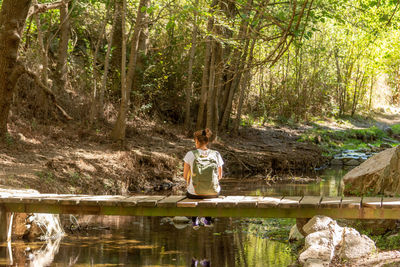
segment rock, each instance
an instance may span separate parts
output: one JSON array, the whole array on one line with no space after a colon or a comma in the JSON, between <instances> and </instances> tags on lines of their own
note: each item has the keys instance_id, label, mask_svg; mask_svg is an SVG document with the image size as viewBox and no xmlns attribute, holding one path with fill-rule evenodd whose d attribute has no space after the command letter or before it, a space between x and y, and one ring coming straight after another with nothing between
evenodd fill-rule
<instances>
[{"instance_id":1,"label":"rock","mask_svg":"<svg viewBox=\"0 0 400 267\"><path fill-rule=\"evenodd\" d=\"M342 179L342 185L345 194L363 194L367 192L375 194L381 193L392 196L400 193L400 146L394 148L388 149L380 153L373 156L357 167L348 172Z\"/></svg>"},{"instance_id":2,"label":"rock","mask_svg":"<svg viewBox=\"0 0 400 267\"><path fill-rule=\"evenodd\" d=\"M387 135L392 136L393 134L393 129L390 127L385 127L383 130Z\"/></svg>"},{"instance_id":3,"label":"rock","mask_svg":"<svg viewBox=\"0 0 400 267\"><path fill-rule=\"evenodd\" d=\"M299 257L299 261L303 264L310 259L318 259L324 261L330 262L334 255L334 250L335 248L331 239L331 234L329 230L323 230L325 231L320 231L309 234L305 239L305 251L302 252Z\"/></svg>"},{"instance_id":4,"label":"rock","mask_svg":"<svg viewBox=\"0 0 400 267\"><path fill-rule=\"evenodd\" d=\"M163 224L171 223L173 220L171 217L163 217L162 219L161 217L160 223Z\"/></svg>"},{"instance_id":5,"label":"rock","mask_svg":"<svg viewBox=\"0 0 400 267\"><path fill-rule=\"evenodd\" d=\"M303 227L304 232L308 235L315 232L329 229L329 225L337 222L334 221L334 220L326 216L322 216L318 215L310 219Z\"/></svg>"},{"instance_id":6,"label":"rock","mask_svg":"<svg viewBox=\"0 0 400 267\"><path fill-rule=\"evenodd\" d=\"M303 266L306 267L329 267L330 262L319 260L321 259L308 259L304 264Z\"/></svg>"},{"instance_id":7,"label":"rock","mask_svg":"<svg viewBox=\"0 0 400 267\"><path fill-rule=\"evenodd\" d=\"M330 164L334 166L341 166L343 165L343 161L340 159L335 158L331 160Z\"/></svg>"},{"instance_id":8,"label":"rock","mask_svg":"<svg viewBox=\"0 0 400 267\"><path fill-rule=\"evenodd\" d=\"M29 230L26 223L26 220L29 216L29 214L25 213L15 213L13 219L12 229L12 233L13 237L17 239L21 239L23 237L28 234Z\"/></svg>"},{"instance_id":9,"label":"rock","mask_svg":"<svg viewBox=\"0 0 400 267\"><path fill-rule=\"evenodd\" d=\"M343 237L341 249L339 255L343 258L348 260L352 260L360 258L368 255L372 252L376 250L376 247L374 243L371 239L364 235L360 235L355 229L346 227L343 230Z\"/></svg>"},{"instance_id":10,"label":"rock","mask_svg":"<svg viewBox=\"0 0 400 267\"><path fill-rule=\"evenodd\" d=\"M296 241L304 239L304 237L299 231L297 227L297 225L294 225L291 229L289 235L289 241Z\"/></svg>"},{"instance_id":11,"label":"rock","mask_svg":"<svg viewBox=\"0 0 400 267\"><path fill-rule=\"evenodd\" d=\"M176 216L172 218L173 222L176 223L187 223L191 220L190 219L184 216Z\"/></svg>"},{"instance_id":12,"label":"rock","mask_svg":"<svg viewBox=\"0 0 400 267\"><path fill-rule=\"evenodd\" d=\"M356 166L360 165L360 161L355 159L350 159L352 160L349 160L345 162L344 161L344 165L349 166Z\"/></svg>"},{"instance_id":13,"label":"rock","mask_svg":"<svg viewBox=\"0 0 400 267\"><path fill-rule=\"evenodd\" d=\"M389 144L387 143L386 143L382 143L381 145L380 143L380 148L389 149L393 147Z\"/></svg>"}]
</instances>

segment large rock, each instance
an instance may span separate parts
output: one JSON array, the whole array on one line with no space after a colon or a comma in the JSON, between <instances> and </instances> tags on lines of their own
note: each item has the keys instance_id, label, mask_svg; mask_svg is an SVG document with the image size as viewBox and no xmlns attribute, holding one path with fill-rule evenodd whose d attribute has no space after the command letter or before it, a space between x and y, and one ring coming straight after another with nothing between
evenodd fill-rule
<instances>
[{"instance_id":1,"label":"large rock","mask_svg":"<svg viewBox=\"0 0 400 267\"><path fill-rule=\"evenodd\" d=\"M345 227L343 230L343 236L341 249L339 255L340 253L341 258L348 260L352 260L360 258L368 255L372 252L376 250L376 247L374 243L370 238L365 235L360 235L359 232L352 228Z\"/></svg>"},{"instance_id":2,"label":"large rock","mask_svg":"<svg viewBox=\"0 0 400 267\"><path fill-rule=\"evenodd\" d=\"M296 241L304 239L304 237L299 231L297 227L297 225L294 225L291 229L289 235L289 241Z\"/></svg>"},{"instance_id":3,"label":"large rock","mask_svg":"<svg viewBox=\"0 0 400 267\"><path fill-rule=\"evenodd\" d=\"M370 158L357 167L353 169L344 176L342 180L342 184L344 189L344 193L352 195L357 194L371 193L375 194L382 193L386 195L393 196L400 193L400 146L394 148L388 149Z\"/></svg>"},{"instance_id":4,"label":"large rock","mask_svg":"<svg viewBox=\"0 0 400 267\"><path fill-rule=\"evenodd\" d=\"M305 262L311 259L318 259L324 262L330 262L334 255L335 247L331 239L331 234L329 230L325 230L323 231L315 232L308 235L305 239L305 250L300 254L299 259L300 263L305 264Z\"/></svg>"},{"instance_id":5,"label":"large rock","mask_svg":"<svg viewBox=\"0 0 400 267\"><path fill-rule=\"evenodd\" d=\"M314 216L308 223L304 225L303 230L308 234L305 239L305 246L303 251L299 257L299 262L304 266L310 266L317 267L328 266L334 257L351 261L368 255L376 249L374 242L365 235L360 235L355 229L347 227L340 227L335 221L328 217L324 216Z\"/></svg>"}]
</instances>

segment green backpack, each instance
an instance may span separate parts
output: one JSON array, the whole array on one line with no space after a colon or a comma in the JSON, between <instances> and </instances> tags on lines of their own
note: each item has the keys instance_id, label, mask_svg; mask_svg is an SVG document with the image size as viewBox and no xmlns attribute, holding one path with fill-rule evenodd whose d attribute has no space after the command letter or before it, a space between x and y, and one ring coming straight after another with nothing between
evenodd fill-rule
<instances>
[{"instance_id":1,"label":"green backpack","mask_svg":"<svg viewBox=\"0 0 400 267\"><path fill-rule=\"evenodd\" d=\"M196 195L218 195L218 188L219 184L218 179L218 165L215 157L211 156L218 152L211 150L209 151L208 156L201 156L198 150L194 150L193 153L195 158L193 163L192 178L192 182Z\"/></svg>"}]
</instances>

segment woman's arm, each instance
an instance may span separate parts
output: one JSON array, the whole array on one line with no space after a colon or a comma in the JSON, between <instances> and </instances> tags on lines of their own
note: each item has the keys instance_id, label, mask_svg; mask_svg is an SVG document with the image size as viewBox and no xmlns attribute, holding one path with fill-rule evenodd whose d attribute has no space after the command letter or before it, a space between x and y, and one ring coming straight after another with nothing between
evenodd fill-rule
<instances>
[{"instance_id":1,"label":"woman's arm","mask_svg":"<svg viewBox=\"0 0 400 267\"><path fill-rule=\"evenodd\" d=\"M220 180L222 177L222 166L218 167L218 179Z\"/></svg>"},{"instance_id":2,"label":"woman's arm","mask_svg":"<svg viewBox=\"0 0 400 267\"><path fill-rule=\"evenodd\" d=\"M188 163L184 162L184 172L183 174L185 181L186 179L187 185L189 185L190 179L190 165Z\"/></svg>"}]
</instances>

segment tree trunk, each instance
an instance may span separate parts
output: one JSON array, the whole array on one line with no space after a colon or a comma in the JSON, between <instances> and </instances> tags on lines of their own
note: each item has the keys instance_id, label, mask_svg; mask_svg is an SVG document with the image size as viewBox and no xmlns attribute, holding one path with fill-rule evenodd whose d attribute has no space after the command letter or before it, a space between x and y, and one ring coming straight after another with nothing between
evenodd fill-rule
<instances>
[{"instance_id":1,"label":"tree trunk","mask_svg":"<svg viewBox=\"0 0 400 267\"><path fill-rule=\"evenodd\" d=\"M115 14L117 14L115 27L112 38L112 51L111 64L112 68L116 70L120 70L121 69L122 49L122 38L121 40L122 32L122 15L123 1L121 0L115 0L114 6L114 10Z\"/></svg>"},{"instance_id":2,"label":"tree trunk","mask_svg":"<svg viewBox=\"0 0 400 267\"><path fill-rule=\"evenodd\" d=\"M104 17L103 22L99 36L95 45L95 50L94 48L92 67L93 71L92 74L93 84L93 88L91 96L91 107L90 111L89 120L90 125L92 125L94 121L95 117L95 116L98 112L97 111L99 107L98 105L99 95L97 87L97 81L99 77L99 74L97 68L97 58L101 43L102 43L103 37L105 33L107 23L109 19L109 16L110 10L107 3L106 8L107 9L105 19Z\"/></svg>"},{"instance_id":3,"label":"tree trunk","mask_svg":"<svg viewBox=\"0 0 400 267\"><path fill-rule=\"evenodd\" d=\"M132 81L132 86L131 90L135 91L139 91L142 85L143 81L143 76L145 65L145 60L147 56L149 44L149 15L145 10L142 15L142 19L141 28L139 36L137 52L137 59L135 68ZM146 9L150 7L150 0L146 0L143 4ZM139 104L134 101L134 104Z\"/></svg>"},{"instance_id":4,"label":"tree trunk","mask_svg":"<svg viewBox=\"0 0 400 267\"><path fill-rule=\"evenodd\" d=\"M67 82L68 76L67 60L68 52L69 33L70 29L70 22L68 10L68 0L63 0L63 4L60 8L60 36L58 52L58 68L60 83L61 90L65 90Z\"/></svg>"},{"instance_id":5,"label":"tree trunk","mask_svg":"<svg viewBox=\"0 0 400 267\"><path fill-rule=\"evenodd\" d=\"M142 32L143 28L145 24L145 14L147 14L147 10L142 10L149 6L151 0L140 0L140 1L137 13L136 21L134 29L133 36L131 41L131 45L129 61L127 73L126 79L127 78L126 84L127 88L127 99L129 104L129 98L131 89L134 82L136 69L137 69L137 62L139 51L139 46L140 36Z\"/></svg>"},{"instance_id":6,"label":"tree trunk","mask_svg":"<svg viewBox=\"0 0 400 267\"><path fill-rule=\"evenodd\" d=\"M111 134L111 137L113 140L123 142L125 138L126 126L126 121L127 99L127 94L126 71L126 45L125 26L126 4L126 0L121 0L123 1L122 5L121 16L122 32L121 30L122 38L122 42L121 73L121 100L120 107L116 123Z\"/></svg>"},{"instance_id":7,"label":"tree trunk","mask_svg":"<svg viewBox=\"0 0 400 267\"><path fill-rule=\"evenodd\" d=\"M194 19L193 23L194 27L193 29L192 36L190 52L188 68L188 75L186 88L185 103L185 114L184 127L187 131L188 130L190 125L190 117L191 99L193 88L193 66L196 48L197 38L197 14L196 10L198 6L200 0L196 0L194 8L195 9L194 14Z\"/></svg>"},{"instance_id":8,"label":"tree trunk","mask_svg":"<svg viewBox=\"0 0 400 267\"><path fill-rule=\"evenodd\" d=\"M232 74L233 72L232 82L231 86L227 92L227 100L226 104L222 118L220 128L225 129L227 128L230 117L234 95L240 82L243 70L244 64L246 60L247 56L249 42L248 35L248 27L249 19L243 19L240 28L238 36L238 40L242 40L242 49L238 48L234 51L234 64L232 65L233 69ZM248 18L250 14L251 8L254 0L248 0L244 9L244 17Z\"/></svg>"},{"instance_id":9,"label":"tree trunk","mask_svg":"<svg viewBox=\"0 0 400 267\"><path fill-rule=\"evenodd\" d=\"M209 80L210 76L209 74L212 45L213 40L211 36L207 36L206 48L205 55L204 66L202 78L201 97L200 95L199 107L197 116L196 129L200 129L204 127L204 113L206 105L207 99L207 89L209 85ZM208 34L212 32L214 25L214 17L210 16L208 20L207 29ZM211 4L209 12L212 14L214 9L218 3L218 0L213 0L212 4Z\"/></svg>"},{"instance_id":10,"label":"tree trunk","mask_svg":"<svg viewBox=\"0 0 400 267\"><path fill-rule=\"evenodd\" d=\"M216 49L216 41L214 40L212 41L211 50L210 68L209 75L208 91L207 96L207 108L206 127L213 130L214 113L215 91L215 71Z\"/></svg>"},{"instance_id":11,"label":"tree trunk","mask_svg":"<svg viewBox=\"0 0 400 267\"><path fill-rule=\"evenodd\" d=\"M223 88L223 76L224 72L223 67L224 64L223 59L223 49L221 44L217 42L216 59L217 63L216 64L216 68L215 87L214 108L214 118L213 129L212 129L214 136L215 140L218 136L219 114L219 105L220 101L219 100L221 92Z\"/></svg>"},{"instance_id":12,"label":"tree trunk","mask_svg":"<svg viewBox=\"0 0 400 267\"><path fill-rule=\"evenodd\" d=\"M0 29L1 27L0 36L0 136L3 137L7 132L7 122L14 89L18 79L17 72L19 66L17 62L18 54L18 48L20 43L22 31L23 31L25 22L31 2L31 0L3 0L0 15Z\"/></svg>"},{"instance_id":13,"label":"tree trunk","mask_svg":"<svg viewBox=\"0 0 400 267\"><path fill-rule=\"evenodd\" d=\"M239 96L239 100L236 119L234 125L233 131L236 135L237 134L239 129L241 118L242 107L243 105L245 92L246 90L249 86L250 76L251 72L250 72L252 64L253 58L253 53L256 41L257 40L253 38L250 50L248 62L247 62L245 70L245 74L242 80L241 87L240 95Z\"/></svg>"},{"instance_id":14,"label":"tree trunk","mask_svg":"<svg viewBox=\"0 0 400 267\"><path fill-rule=\"evenodd\" d=\"M126 81L122 81L123 86L121 92L122 93L121 100L121 104L116 123L113 130L112 137L115 140L125 140L126 118L126 112L127 112L130 93L130 90L132 87L134 77L134 73L136 69L136 65L138 53L138 49L139 37L143 26L143 22L144 14L147 10L142 10L143 7L147 7L150 0L140 0L137 15L134 31L131 43L130 55L128 69L126 76ZM121 66L122 71L121 74L125 72L125 64L124 55L126 58L126 52L123 51L123 66ZM123 45L123 50L126 49L126 39L124 39L123 44L125 43L125 49ZM125 30L123 26L123 34L125 38ZM126 8L123 12L123 16L125 16ZM122 74L120 79L123 79ZM125 0L124 1L124 5L126 5Z\"/></svg>"},{"instance_id":15,"label":"tree trunk","mask_svg":"<svg viewBox=\"0 0 400 267\"><path fill-rule=\"evenodd\" d=\"M107 84L107 80L110 62L110 58L112 45L114 34L115 28L116 30L117 21L117 17L120 16L119 11L115 9L114 12L113 22L107 48L106 56L105 57L104 70L102 78L102 82L99 94L99 103L98 114L99 118L103 118L104 99L104 95L106 88Z\"/></svg>"},{"instance_id":16,"label":"tree trunk","mask_svg":"<svg viewBox=\"0 0 400 267\"><path fill-rule=\"evenodd\" d=\"M41 79L43 83L43 84L47 86L48 79L48 75L47 71L48 67L48 55L47 48L44 43L43 34L41 28L41 24L40 17L39 13L35 13L34 16L37 26L37 35L40 48L41 56L42 68L41 75ZM36 5L38 0L34 0L34 5Z\"/></svg>"}]
</instances>

